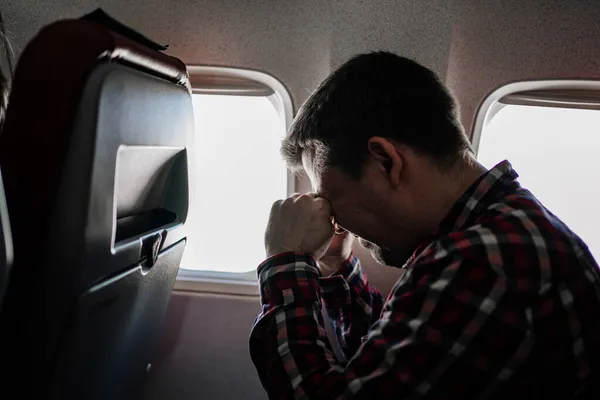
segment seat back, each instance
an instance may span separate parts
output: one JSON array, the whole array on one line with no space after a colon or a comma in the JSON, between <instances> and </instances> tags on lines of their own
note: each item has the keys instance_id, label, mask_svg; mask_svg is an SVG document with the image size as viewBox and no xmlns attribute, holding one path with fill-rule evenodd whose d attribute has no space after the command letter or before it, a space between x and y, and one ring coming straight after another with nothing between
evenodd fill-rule
<instances>
[{"instance_id":1,"label":"seat back","mask_svg":"<svg viewBox=\"0 0 600 400\"><path fill-rule=\"evenodd\" d=\"M82 20L65 20L44 28L23 51L17 67L3 133L0 137L0 157L14 242L14 265L0 321L0 354L10 369L8 382L18 387L18 394L25 397L107 399L129 398L145 377L185 246L184 224L188 206L188 149L193 132L193 113L186 66L180 61L132 41L96 23Z\"/></svg>"}]
</instances>

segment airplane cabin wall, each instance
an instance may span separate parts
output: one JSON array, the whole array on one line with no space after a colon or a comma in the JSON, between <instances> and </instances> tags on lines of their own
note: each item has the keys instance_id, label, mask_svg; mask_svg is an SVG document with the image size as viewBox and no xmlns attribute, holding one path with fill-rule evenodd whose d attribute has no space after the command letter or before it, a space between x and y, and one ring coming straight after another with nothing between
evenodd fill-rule
<instances>
[{"instance_id":1,"label":"airplane cabin wall","mask_svg":"<svg viewBox=\"0 0 600 400\"><path fill-rule=\"evenodd\" d=\"M453 34L446 81L453 91L461 107L462 121L470 135L477 108L486 96L497 88L516 81L538 79L587 78L596 79L600 77L600 4L597 0L566 1L562 0L462 0L454 15Z\"/></svg>"}]
</instances>

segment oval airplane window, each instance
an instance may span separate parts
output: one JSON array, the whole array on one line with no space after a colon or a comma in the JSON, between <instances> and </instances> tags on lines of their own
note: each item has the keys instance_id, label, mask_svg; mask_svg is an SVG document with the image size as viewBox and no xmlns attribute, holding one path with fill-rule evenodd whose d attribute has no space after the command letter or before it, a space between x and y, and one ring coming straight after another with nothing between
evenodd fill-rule
<instances>
[{"instance_id":1,"label":"oval airplane window","mask_svg":"<svg viewBox=\"0 0 600 400\"><path fill-rule=\"evenodd\" d=\"M596 259L600 261L600 211L597 206L600 195L600 171L597 166L596 158L600 151L600 93L587 90L551 90L538 90L506 95L499 99L496 104L481 112L489 112L485 121L476 132L477 159L488 169L506 158L518 172L521 185L532 192L551 212L555 214L583 239Z\"/></svg>"},{"instance_id":2,"label":"oval airplane window","mask_svg":"<svg viewBox=\"0 0 600 400\"><path fill-rule=\"evenodd\" d=\"M208 67L190 67L190 76L193 88L193 101L195 121L195 153L193 159L194 170L190 208L187 224L188 240L181 266L182 274L227 279L255 280L255 269L265 256L264 243L264 232L272 203L277 199L284 198L293 191L293 181L279 152L280 145L292 116L291 101L287 92L273 77L253 71ZM202 273L190 274L191 271L202 271Z\"/></svg>"}]
</instances>

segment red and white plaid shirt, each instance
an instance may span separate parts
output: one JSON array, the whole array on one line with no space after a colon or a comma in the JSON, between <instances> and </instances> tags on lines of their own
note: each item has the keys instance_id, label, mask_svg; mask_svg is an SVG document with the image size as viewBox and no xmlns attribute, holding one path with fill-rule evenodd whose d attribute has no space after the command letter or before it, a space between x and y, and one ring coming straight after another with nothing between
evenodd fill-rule
<instances>
[{"instance_id":1,"label":"red and white plaid shirt","mask_svg":"<svg viewBox=\"0 0 600 400\"><path fill-rule=\"evenodd\" d=\"M585 245L574 233L516 181L517 175L506 160L479 178L457 202L444 220L431 242L420 247L404 267L406 271L384 302L379 292L370 285L357 259L353 256L336 276L321 279L315 260L307 254L285 253L266 260L258 268L262 310L255 322L250 339L251 356L263 385L272 399L401 398L457 399L490 398L591 398L590 388L600 377L600 275L598 266ZM331 320L338 344L332 347L325 331L321 303ZM335 356L333 348L341 348L348 362Z\"/></svg>"}]
</instances>

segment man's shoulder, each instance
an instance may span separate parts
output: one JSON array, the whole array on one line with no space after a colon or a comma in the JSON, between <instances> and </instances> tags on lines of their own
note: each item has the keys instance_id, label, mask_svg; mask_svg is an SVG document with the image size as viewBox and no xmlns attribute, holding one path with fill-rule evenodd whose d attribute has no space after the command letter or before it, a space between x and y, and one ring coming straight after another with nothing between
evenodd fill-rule
<instances>
[{"instance_id":1,"label":"man's shoulder","mask_svg":"<svg viewBox=\"0 0 600 400\"><path fill-rule=\"evenodd\" d=\"M576 252L576 248L583 244L580 238L561 220L537 200L529 191L523 189L505 197L500 201L489 204L472 224L457 232L453 232L448 235L448 240L473 240L475 245L507 245L521 247L530 247L538 249L552 248L552 250L564 252Z\"/></svg>"},{"instance_id":2,"label":"man's shoulder","mask_svg":"<svg viewBox=\"0 0 600 400\"><path fill-rule=\"evenodd\" d=\"M458 262L510 278L520 279L524 277L538 278L557 265L561 267L578 263L582 256L587 257L588 251L581 239L576 235L562 222L532 196L519 194L506 197L502 202L493 203L481 212L475 222L459 230L442 235L432 242L414 261L421 264L435 263L446 264Z\"/></svg>"},{"instance_id":3,"label":"man's shoulder","mask_svg":"<svg viewBox=\"0 0 600 400\"><path fill-rule=\"evenodd\" d=\"M465 231L478 235L493 235L500 244L516 246L528 246L540 250L547 250L562 253L579 253L580 247L585 246L582 240L558 217L549 210L527 190L521 190L516 193L509 195L500 202L493 203L488 206L472 226L466 228Z\"/></svg>"}]
</instances>

